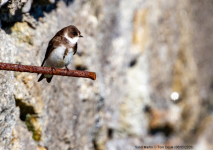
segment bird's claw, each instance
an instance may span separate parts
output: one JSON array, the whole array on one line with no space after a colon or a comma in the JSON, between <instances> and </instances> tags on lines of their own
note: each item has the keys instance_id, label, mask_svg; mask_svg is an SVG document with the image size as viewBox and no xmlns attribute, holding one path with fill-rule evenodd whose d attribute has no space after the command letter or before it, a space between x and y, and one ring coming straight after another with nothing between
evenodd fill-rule
<instances>
[{"instance_id":1,"label":"bird's claw","mask_svg":"<svg viewBox=\"0 0 213 150\"><path fill-rule=\"evenodd\" d=\"M68 72L69 70L67 66L66 65L65 67Z\"/></svg>"},{"instance_id":2,"label":"bird's claw","mask_svg":"<svg viewBox=\"0 0 213 150\"><path fill-rule=\"evenodd\" d=\"M56 70L56 68L52 66L51 67L52 73L53 75L53 70Z\"/></svg>"}]
</instances>

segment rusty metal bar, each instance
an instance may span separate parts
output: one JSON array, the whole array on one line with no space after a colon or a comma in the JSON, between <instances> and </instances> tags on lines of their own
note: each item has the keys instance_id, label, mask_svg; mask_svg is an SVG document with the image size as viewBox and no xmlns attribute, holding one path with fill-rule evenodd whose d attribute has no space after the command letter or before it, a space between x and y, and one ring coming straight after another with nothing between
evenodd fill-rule
<instances>
[{"instance_id":1,"label":"rusty metal bar","mask_svg":"<svg viewBox=\"0 0 213 150\"><path fill-rule=\"evenodd\" d=\"M0 70L14 71L23 72L37 73L44 74L51 74L56 75L67 76L76 77L89 78L93 80L96 80L96 73L94 72L83 71L77 70L71 70L67 71L66 69L61 69L57 68L53 69L49 67L30 66L28 65L11 64L7 63L0 63Z\"/></svg>"}]
</instances>

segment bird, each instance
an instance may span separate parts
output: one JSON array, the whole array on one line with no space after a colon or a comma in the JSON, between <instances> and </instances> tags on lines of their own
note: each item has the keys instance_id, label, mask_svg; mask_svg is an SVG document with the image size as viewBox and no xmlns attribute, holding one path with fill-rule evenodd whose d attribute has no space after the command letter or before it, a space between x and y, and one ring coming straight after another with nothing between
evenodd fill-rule
<instances>
[{"instance_id":1,"label":"bird","mask_svg":"<svg viewBox=\"0 0 213 150\"><path fill-rule=\"evenodd\" d=\"M68 66L73 56L77 51L78 44L77 43L79 39L79 38L83 37L78 29L78 28L73 25L72 25L65 27L57 32L53 38L49 41L48 46L46 50L45 56L41 66L47 67L51 67L53 69L57 68L61 68L65 67L67 70L68 71L69 70L67 66ZM48 83L50 83L53 77L53 75L47 74L41 74L40 78L38 79L38 83L39 82L45 78Z\"/></svg>"}]
</instances>

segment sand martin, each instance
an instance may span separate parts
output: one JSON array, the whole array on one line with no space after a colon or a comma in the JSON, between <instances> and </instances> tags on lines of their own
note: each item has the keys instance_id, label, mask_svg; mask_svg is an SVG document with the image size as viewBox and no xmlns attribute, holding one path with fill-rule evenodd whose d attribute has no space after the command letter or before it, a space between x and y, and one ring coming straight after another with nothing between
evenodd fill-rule
<instances>
[{"instance_id":1,"label":"sand martin","mask_svg":"<svg viewBox=\"0 0 213 150\"><path fill-rule=\"evenodd\" d=\"M57 68L61 68L66 67L67 70L69 70L67 67L69 64L73 56L77 51L77 42L79 38L79 37L83 37L81 34L81 33L75 26L71 25L69 26L64 28L57 32L55 36L51 39L48 45L44 59L41 66L48 67L52 67L52 69ZM42 74L38 80L38 82L45 78L46 78L47 82L50 83L53 76L53 75L46 74Z\"/></svg>"}]
</instances>

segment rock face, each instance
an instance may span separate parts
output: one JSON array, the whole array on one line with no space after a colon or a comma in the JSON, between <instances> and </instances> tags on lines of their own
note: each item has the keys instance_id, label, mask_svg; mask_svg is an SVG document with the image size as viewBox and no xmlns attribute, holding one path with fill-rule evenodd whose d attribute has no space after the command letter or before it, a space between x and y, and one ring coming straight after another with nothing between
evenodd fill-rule
<instances>
[{"instance_id":1,"label":"rock face","mask_svg":"<svg viewBox=\"0 0 213 150\"><path fill-rule=\"evenodd\" d=\"M76 149L113 150L120 149L124 150L135 149L140 146L152 146L159 145L163 146L190 145L197 149L212 149L213 143L211 136L213 132L209 126L213 125L212 112L212 79L213 75L212 62L212 45L211 38L213 30L213 11L211 2L207 0L200 1L170 0L151 1L145 0L137 0L133 2L126 0L107 0L55 1L51 0L39 1L14 1L5 2L0 11L1 26L0 35L0 61L28 65L41 65L48 42L58 30L71 24L77 26L84 37L78 41L78 50L68 68L73 69L95 71L97 75L97 81L86 79L54 76L50 85L44 81L38 83L36 74L0 71L0 149L5 150L72 150Z\"/></svg>"},{"instance_id":2,"label":"rock face","mask_svg":"<svg viewBox=\"0 0 213 150\"><path fill-rule=\"evenodd\" d=\"M18 118L18 112L16 108L15 107L15 101L13 93L14 88L14 84L13 79L14 81L14 76L13 72L11 72L1 71L0 76L1 76L0 81L0 111L1 115L0 116L0 144L1 149L7 149L7 146L12 139L12 131L16 122ZM4 34L6 33L2 31L0 31L0 61L9 63L10 62L14 63L14 55L16 51L16 49L13 42L8 35Z\"/></svg>"}]
</instances>

